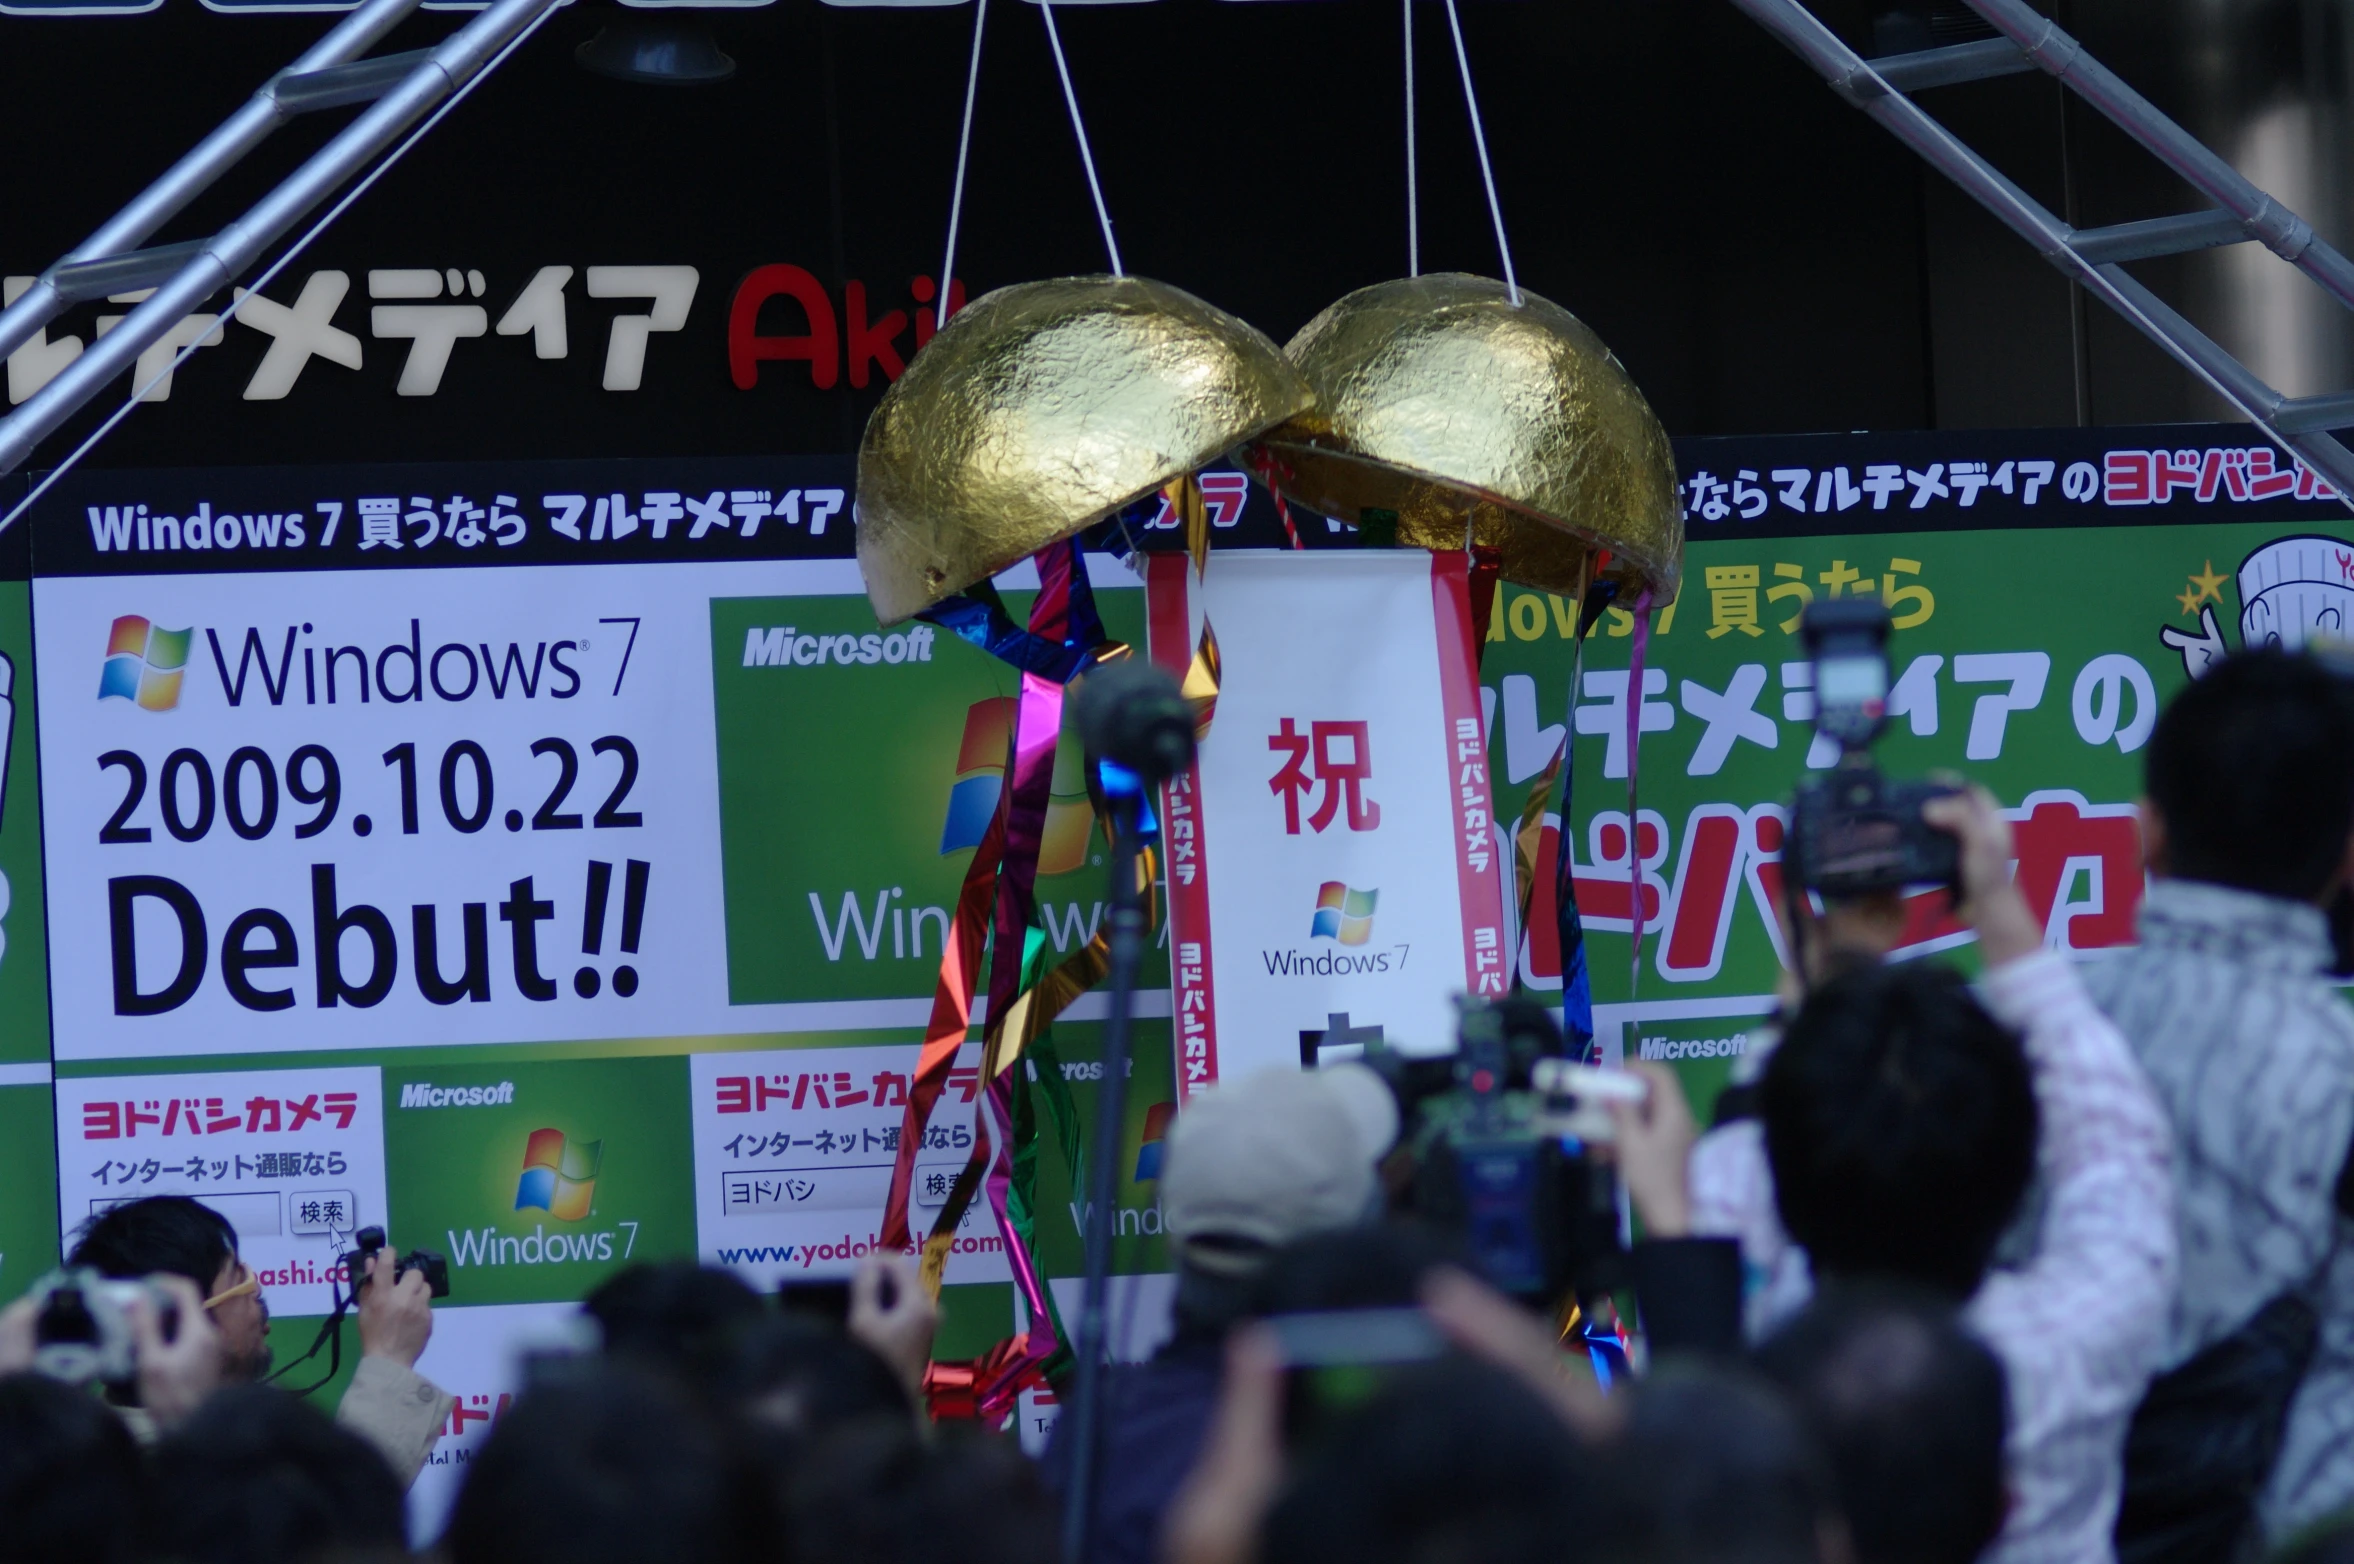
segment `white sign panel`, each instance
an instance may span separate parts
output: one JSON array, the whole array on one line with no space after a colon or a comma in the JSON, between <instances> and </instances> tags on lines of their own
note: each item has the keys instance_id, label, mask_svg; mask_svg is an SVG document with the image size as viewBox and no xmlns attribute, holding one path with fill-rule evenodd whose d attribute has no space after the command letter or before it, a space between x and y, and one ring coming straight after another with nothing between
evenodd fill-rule
<instances>
[{"instance_id":1,"label":"white sign panel","mask_svg":"<svg viewBox=\"0 0 2354 1564\"><path fill-rule=\"evenodd\" d=\"M919 1046L697 1054L690 1059L698 1231L702 1260L733 1269L762 1290L799 1281L847 1277L858 1258L876 1247ZM928 1123L915 1166L908 1220L918 1246L972 1152L980 1047L964 1047ZM948 1283L1007 1281L1012 1274L986 1198L976 1195L960 1223L944 1276Z\"/></svg>"},{"instance_id":2,"label":"white sign panel","mask_svg":"<svg viewBox=\"0 0 2354 1564\"><path fill-rule=\"evenodd\" d=\"M330 1312L336 1267L358 1227L384 1224L386 1207L380 1071L368 1067L62 1078L55 1084L61 1220L70 1247L74 1229L114 1204L149 1196L184 1194L226 1216L237 1231L240 1257L255 1271L273 1314L322 1315Z\"/></svg>"},{"instance_id":3,"label":"white sign panel","mask_svg":"<svg viewBox=\"0 0 2354 1564\"><path fill-rule=\"evenodd\" d=\"M64 1059L216 1052L227 1035L249 1050L524 1041L746 1029L762 1018L728 1013L708 605L718 595L858 590L848 562L708 564L47 578L36 584L56 1052Z\"/></svg>"},{"instance_id":4,"label":"white sign panel","mask_svg":"<svg viewBox=\"0 0 2354 1564\"><path fill-rule=\"evenodd\" d=\"M1206 621L1214 630L1224 664L1214 721L1193 769L1163 795L1182 1093L1261 1067L1312 1064L1376 1038L1407 1052L1442 1052L1453 1045L1456 994L1505 995L1510 963L1462 556L1389 549L1359 553L1221 552L1198 582L1184 556L1154 556L1148 580L1152 658L1181 674Z\"/></svg>"}]
</instances>

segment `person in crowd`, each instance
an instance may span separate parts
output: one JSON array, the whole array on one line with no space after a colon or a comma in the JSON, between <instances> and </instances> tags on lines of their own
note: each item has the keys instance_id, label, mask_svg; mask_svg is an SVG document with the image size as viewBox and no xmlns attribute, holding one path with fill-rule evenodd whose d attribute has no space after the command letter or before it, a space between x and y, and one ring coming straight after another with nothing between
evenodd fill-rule
<instances>
[{"instance_id":1,"label":"person in crowd","mask_svg":"<svg viewBox=\"0 0 2354 1564\"><path fill-rule=\"evenodd\" d=\"M2007 1371L2012 1509L1990 1558L2000 1564L2109 1558L2126 1425L2161 1357L2176 1265L2169 1125L2145 1075L2064 959L2043 950L2042 931L2010 877L2010 833L1991 796L1977 788L1926 804L1924 818L1959 838L1960 915L1977 933L1985 972L1976 997L1951 969L1932 963L1886 966L1849 960L1807 993L1759 1083L1759 1117L1718 1126L1685 1159L1640 1145L1646 1134L1685 1134L1689 1116L1620 1117L1620 1151L1632 1200L1648 1231L1737 1237L1757 1286L1753 1337L1802 1304L1815 1282L1881 1278L1912 1282L1955 1302ZM2016 1264L1994 1265L1998 1245L2039 1177L2043 1199L2034 1241Z\"/></svg>"},{"instance_id":2,"label":"person in crowd","mask_svg":"<svg viewBox=\"0 0 2354 1564\"><path fill-rule=\"evenodd\" d=\"M217 1340L217 1381L231 1384L257 1381L271 1368L270 1318L259 1280L238 1254L235 1230L226 1218L196 1199L162 1195L115 1205L80 1227L66 1264L118 1278L157 1276L183 1279L194 1288L196 1307L180 1310L183 1334L190 1319L210 1327L190 1334L178 1366L209 1337ZM414 1271L394 1281L394 1256L386 1249L375 1254L357 1306L361 1357L336 1413L337 1420L374 1443L404 1485L414 1480L449 1416L454 1399L414 1371L433 1330L426 1278ZM146 1394L148 1346L143 1345L140 1405L122 1408L135 1433L152 1439L158 1420L191 1408L209 1385L180 1386L182 1407L161 1408Z\"/></svg>"},{"instance_id":3,"label":"person in crowd","mask_svg":"<svg viewBox=\"0 0 2354 1564\"><path fill-rule=\"evenodd\" d=\"M1365 1401L1307 1420L1292 1415L1282 1339L1268 1322L1245 1317L1228 1333L1210 1429L1168 1508L1158 1556L1168 1564L1241 1564L1343 1556L1501 1564L1554 1560L1586 1527L1573 1513L1581 1469L1576 1451L1602 1446L1622 1425L1626 1398L1606 1398L1561 1345L1553 1325L1452 1264L1433 1265L1427 1235L1391 1232L1334 1232L1300 1241L1270 1261L1252 1295L1271 1314L1390 1306L1410 1297L1446 1343L1446 1357L1377 1376ZM1353 1502L1362 1517L1330 1519ZM1307 1443L1288 1447L1287 1425Z\"/></svg>"},{"instance_id":4,"label":"person in crowd","mask_svg":"<svg viewBox=\"0 0 2354 1564\"><path fill-rule=\"evenodd\" d=\"M2139 914L2139 945L2086 968L2086 986L2130 1042L2173 1122L2181 1274L2158 1378L2130 1433L2118 1541L2128 1564L2229 1558L2255 1523L2276 1539L2354 1502L2354 1016L2333 988L2329 907L2354 880L2354 694L2314 657L2261 648L2226 659L2182 691L2159 718L2147 749L2141 835L2152 878Z\"/></svg>"},{"instance_id":5,"label":"person in crowd","mask_svg":"<svg viewBox=\"0 0 2354 1564\"><path fill-rule=\"evenodd\" d=\"M948 1553L961 1564L1047 1564L1059 1551L1058 1515L1038 1482L1036 1469L1009 1440L961 1428L930 1440L905 1418L871 1419L838 1428L797 1461L789 1485L789 1530L796 1555L813 1560L854 1560L861 1564L934 1564Z\"/></svg>"},{"instance_id":6,"label":"person in crowd","mask_svg":"<svg viewBox=\"0 0 2354 1564\"><path fill-rule=\"evenodd\" d=\"M0 1378L0 1564L130 1564L136 1542L135 1519L145 1476L138 1447L124 1423L80 1389L34 1373L18 1372Z\"/></svg>"},{"instance_id":7,"label":"person in crowd","mask_svg":"<svg viewBox=\"0 0 2354 1564\"><path fill-rule=\"evenodd\" d=\"M1224 1336L1247 1313L1252 1284L1276 1249L1308 1234L1367 1226L1381 1215L1382 1197L1376 1167L1398 1132L1397 1107L1388 1087L1363 1066L1346 1065L1312 1073L1269 1070L1197 1095L1172 1128L1165 1145L1159 1200L1177 1271L1173 1335L1147 1363L1123 1367L1106 1377L1088 1558L1098 1564L1149 1564L1167 1505L1201 1450L1218 1394ZM1046 1487L1060 1500L1070 1468L1069 1419L1059 1421L1041 1466Z\"/></svg>"},{"instance_id":8,"label":"person in crowd","mask_svg":"<svg viewBox=\"0 0 2354 1564\"><path fill-rule=\"evenodd\" d=\"M685 1260L629 1265L602 1282L582 1301L583 1312L596 1323L603 1355L653 1372L669 1375L700 1389L720 1372L732 1352L735 1335L769 1312L761 1296L733 1272Z\"/></svg>"},{"instance_id":9,"label":"person in crowd","mask_svg":"<svg viewBox=\"0 0 2354 1564\"><path fill-rule=\"evenodd\" d=\"M621 1363L571 1367L558 1381L529 1388L497 1423L470 1465L438 1548L450 1564L768 1564L783 1557L782 1530L766 1486L743 1442L670 1380Z\"/></svg>"},{"instance_id":10,"label":"person in crowd","mask_svg":"<svg viewBox=\"0 0 2354 1564\"><path fill-rule=\"evenodd\" d=\"M1634 1388L1624 1427L1602 1449L1582 1532L1593 1555L1616 1564L1849 1564L1848 1531L1829 1464L1803 1421L1775 1391L1743 1367L1719 1361L1682 1360L1663 1366Z\"/></svg>"},{"instance_id":11,"label":"person in crowd","mask_svg":"<svg viewBox=\"0 0 2354 1564\"><path fill-rule=\"evenodd\" d=\"M137 1509L144 1558L176 1564L304 1564L308 1561L397 1561L406 1555L403 1489L375 1443L291 1396L247 1383L222 1388L155 1444L150 1475Z\"/></svg>"},{"instance_id":12,"label":"person in crowd","mask_svg":"<svg viewBox=\"0 0 2354 1564\"><path fill-rule=\"evenodd\" d=\"M1318 1431L1291 1458L1291 1469L1264 1520L1257 1557L1286 1564L1385 1564L1442 1559L1467 1564L1552 1564L1593 1524L1588 1460L1575 1434L1545 1399L1508 1371L1472 1360L1448 1360L1401 1369L1367 1401Z\"/></svg>"},{"instance_id":13,"label":"person in crowd","mask_svg":"<svg viewBox=\"0 0 2354 1564\"><path fill-rule=\"evenodd\" d=\"M1971 1564L2001 1531L2007 1506L2004 1460L2006 1389L2001 1363L1987 1346L1961 1325L1949 1300L1921 1289L1860 1282L1827 1289L1759 1348L1753 1360L1758 1370L1781 1390L1828 1460L1856 1564Z\"/></svg>"},{"instance_id":14,"label":"person in crowd","mask_svg":"<svg viewBox=\"0 0 2354 1564\"><path fill-rule=\"evenodd\" d=\"M861 1258L846 1285L846 1305L839 1320L763 1297L732 1272L685 1261L636 1264L614 1274L584 1299L583 1312L596 1323L603 1357L672 1379L709 1405L794 1440L872 1413L911 1421L921 1407L924 1376L940 1321L939 1306L921 1283L916 1263L902 1255L871 1253Z\"/></svg>"}]
</instances>

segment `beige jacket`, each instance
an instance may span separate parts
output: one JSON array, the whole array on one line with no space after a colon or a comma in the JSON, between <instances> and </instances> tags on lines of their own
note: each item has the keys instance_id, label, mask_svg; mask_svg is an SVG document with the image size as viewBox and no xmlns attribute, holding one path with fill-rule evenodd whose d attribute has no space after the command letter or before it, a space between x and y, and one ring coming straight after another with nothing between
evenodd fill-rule
<instances>
[{"instance_id":1,"label":"beige jacket","mask_svg":"<svg viewBox=\"0 0 2354 1564\"><path fill-rule=\"evenodd\" d=\"M447 1422L456 1399L407 1367L383 1358L362 1356L335 1413L336 1422L376 1445L404 1487L412 1484ZM114 1408L142 1445L152 1444L160 1434L153 1417L142 1407Z\"/></svg>"}]
</instances>

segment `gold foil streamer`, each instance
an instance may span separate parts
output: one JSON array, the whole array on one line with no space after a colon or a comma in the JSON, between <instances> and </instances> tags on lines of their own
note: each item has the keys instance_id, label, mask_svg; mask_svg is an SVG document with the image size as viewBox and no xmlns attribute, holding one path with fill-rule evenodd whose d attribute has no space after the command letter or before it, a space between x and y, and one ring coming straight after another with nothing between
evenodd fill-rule
<instances>
[{"instance_id":1,"label":"gold foil streamer","mask_svg":"<svg viewBox=\"0 0 2354 1564\"><path fill-rule=\"evenodd\" d=\"M1626 371L1590 329L1557 305L1523 289L1521 306L1512 306L1503 284L1464 274L1437 274L1379 284L1351 293L1311 321L1285 349L1315 392L1316 406L1257 442L1280 460L1285 492L1314 510L1356 524L1366 509L1395 512L1397 542L1448 551L1470 542L1500 548L1506 580L1562 594L1583 590L1586 565L1596 549L1615 555L1605 575L1653 587L1655 604L1673 601L1680 579L1683 531L1673 454L1664 432Z\"/></svg>"},{"instance_id":2,"label":"gold foil streamer","mask_svg":"<svg viewBox=\"0 0 2354 1564\"><path fill-rule=\"evenodd\" d=\"M1515 834L1515 858L1518 877L1517 914L1514 926L1522 931L1523 941L1527 938L1528 918L1536 883L1536 872L1541 846L1542 817L1563 761L1570 748L1569 736L1565 728L1564 736L1533 786L1523 807ZM1568 824L1565 820L1560 827L1560 851L1568 852Z\"/></svg>"},{"instance_id":3,"label":"gold foil streamer","mask_svg":"<svg viewBox=\"0 0 2354 1564\"><path fill-rule=\"evenodd\" d=\"M858 560L879 621L893 624L1130 504L1311 406L1312 397L1300 375L1262 332L1182 291L1147 279L1094 276L1038 281L993 291L954 314L885 393L862 437L857 480Z\"/></svg>"},{"instance_id":4,"label":"gold foil streamer","mask_svg":"<svg viewBox=\"0 0 2354 1564\"><path fill-rule=\"evenodd\" d=\"M1197 745L1207 737L1214 718L1220 684L1222 659L1214 631L1205 618L1195 652L1181 685L1181 694L1194 708Z\"/></svg>"}]
</instances>

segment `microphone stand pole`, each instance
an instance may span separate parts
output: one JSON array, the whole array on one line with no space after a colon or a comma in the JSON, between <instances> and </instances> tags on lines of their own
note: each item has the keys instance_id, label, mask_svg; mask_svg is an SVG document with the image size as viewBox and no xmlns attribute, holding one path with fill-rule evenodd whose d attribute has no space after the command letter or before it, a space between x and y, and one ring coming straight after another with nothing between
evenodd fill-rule
<instances>
[{"instance_id":1,"label":"microphone stand pole","mask_svg":"<svg viewBox=\"0 0 2354 1564\"><path fill-rule=\"evenodd\" d=\"M1090 1154L1083 1302L1077 1334L1074 1395L1070 1411L1071 1454L1061 1550L1065 1564L1085 1564L1099 1466L1100 1424L1106 1342L1106 1295L1115 1217L1113 1205L1118 1150L1124 1139L1132 1000L1145 936L1145 917L1138 879L1138 825L1143 802L1141 780L1129 778L1130 785L1106 798L1116 816L1109 915L1110 991Z\"/></svg>"}]
</instances>

